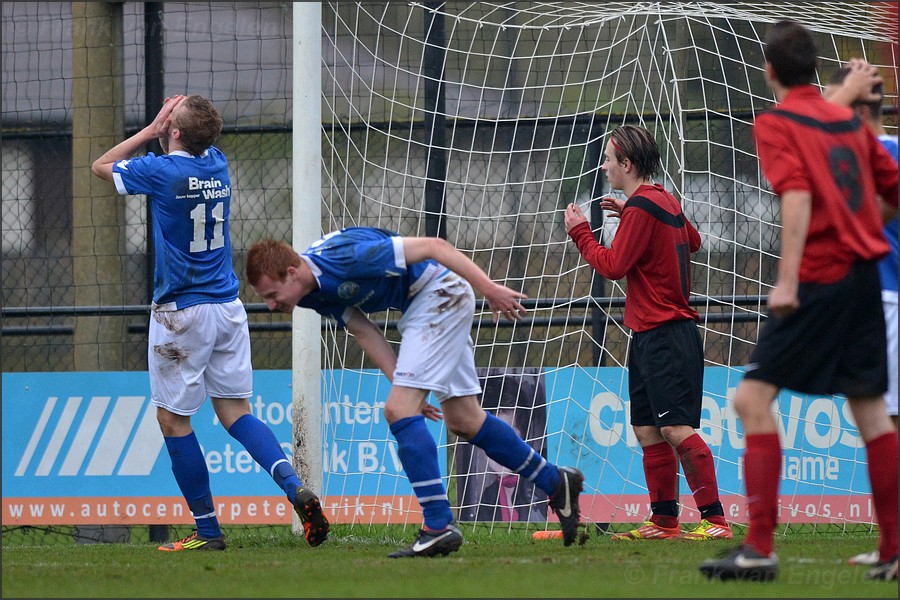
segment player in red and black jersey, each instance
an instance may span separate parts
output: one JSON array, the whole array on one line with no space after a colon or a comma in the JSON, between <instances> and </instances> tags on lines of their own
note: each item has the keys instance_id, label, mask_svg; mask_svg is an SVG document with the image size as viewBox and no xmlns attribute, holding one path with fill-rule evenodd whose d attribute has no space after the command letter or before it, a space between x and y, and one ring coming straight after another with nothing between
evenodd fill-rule
<instances>
[{"instance_id":1,"label":"player in red and black jersey","mask_svg":"<svg viewBox=\"0 0 900 600\"><path fill-rule=\"evenodd\" d=\"M677 539L701 540L733 538L723 513L711 451L697 431L701 421L704 352L697 324L700 315L688 304L691 287L690 254L698 251L702 244L698 231L685 216L677 199L652 180L661 165L658 145L648 130L627 124L614 130L606 146L602 167L613 189L621 189L628 199L603 198L600 206L620 218L617 234L608 248L597 242L580 207L570 203L565 212L565 227L582 255L604 278L627 280L624 322L633 332L628 364L631 423L643 452L643 465L651 503L651 515L641 528L613 536L612 540ZM700 525L683 534L679 525L677 490L678 458L701 515Z\"/></svg>"},{"instance_id":2,"label":"player in red and black jersey","mask_svg":"<svg viewBox=\"0 0 900 600\"><path fill-rule=\"evenodd\" d=\"M769 315L733 401L745 433L744 472L750 523L743 545L726 557L704 561L699 570L709 577L766 580L777 577L778 561L772 550L778 512L778 490L782 457L778 428L769 406L782 388L813 394L845 394L866 450L873 501L880 533L880 562L867 574L870 579L897 579L898 509L898 438L882 397L887 387L886 339L877 261L889 251L882 231L883 219L897 213L898 171L893 159L851 109L827 102L812 84L819 54L810 32L794 21L780 21L769 33L765 50L765 75L779 104L757 118L754 129L762 170L781 202L781 247L776 282L768 297ZM881 207L876 194L891 203Z\"/></svg>"}]
</instances>

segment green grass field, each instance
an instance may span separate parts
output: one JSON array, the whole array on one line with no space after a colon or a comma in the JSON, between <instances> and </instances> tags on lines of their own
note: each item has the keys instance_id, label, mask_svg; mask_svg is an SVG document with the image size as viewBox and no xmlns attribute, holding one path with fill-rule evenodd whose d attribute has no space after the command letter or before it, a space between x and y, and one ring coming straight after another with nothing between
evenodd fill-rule
<instances>
[{"instance_id":1,"label":"green grass field","mask_svg":"<svg viewBox=\"0 0 900 600\"><path fill-rule=\"evenodd\" d=\"M4 537L2 552L2 594L3 598L45 597L185 598L278 597L400 598L525 597L828 597L839 598L898 597L897 583L871 582L864 579L866 568L845 565L847 556L874 548L877 540L873 534L809 533L778 535L776 550L781 560L781 575L775 583L710 582L696 570L702 560L734 546L737 542L612 542L607 534L592 532L583 543L564 548L560 540L533 540L529 530L501 531L463 525L466 542L457 554L429 559L387 559L386 554L412 541L417 529L388 526L365 528L335 525L327 543L313 549L286 527L261 530L227 529L229 548L224 552L158 552L152 543L27 545Z\"/></svg>"}]
</instances>

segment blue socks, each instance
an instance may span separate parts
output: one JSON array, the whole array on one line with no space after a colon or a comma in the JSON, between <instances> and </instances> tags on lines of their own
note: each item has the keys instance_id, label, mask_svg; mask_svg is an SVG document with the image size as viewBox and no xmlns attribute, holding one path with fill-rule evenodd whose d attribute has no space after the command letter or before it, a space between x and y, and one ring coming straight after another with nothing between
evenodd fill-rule
<instances>
[{"instance_id":1,"label":"blue socks","mask_svg":"<svg viewBox=\"0 0 900 600\"><path fill-rule=\"evenodd\" d=\"M481 429L469 442L483 449L488 457L532 482L549 496L554 493L560 481L558 469L547 461L530 446L522 440L512 427L504 421L489 413Z\"/></svg>"},{"instance_id":2,"label":"blue socks","mask_svg":"<svg viewBox=\"0 0 900 600\"><path fill-rule=\"evenodd\" d=\"M424 416L418 415L401 419L390 425L390 429L398 444L398 452L401 463L412 486L418 501L423 510L425 524L429 529L438 530L445 529L452 521L452 513L447 493L442 482L438 462L437 445L426 425Z\"/></svg>"},{"instance_id":3,"label":"blue socks","mask_svg":"<svg viewBox=\"0 0 900 600\"><path fill-rule=\"evenodd\" d=\"M233 423L228 432L234 439L241 443L259 465L266 470L275 481L285 492L289 501L293 504L297 488L303 485L292 465L288 460L271 429L252 414L246 414Z\"/></svg>"},{"instance_id":4,"label":"blue socks","mask_svg":"<svg viewBox=\"0 0 900 600\"><path fill-rule=\"evenodd\" d=\"M172 470L179 487L195 520L199 535L208 538L214 538L222 535L216 514L209 483L209 474L201 448L194 432L182 437L165 437L164 441L172 462Z\"/></svg>"},{"instance_id":5,"label":"blue socks","mask_svg":"<svg viewBox=\"0 0 900 600\"><path fill-rule=\"evenodd\" d=\"M206 538L218 537L221 533L210 488L208 469L195 433L182 437L164 437L165 443L172 462L172 470L178 485L196 522L199 535ZM290 502L294 503L296 490L302 483L285 454L271 429L254 416L247 414L238 419L227 432L244 446L258 464L265 469L286 494Z\"/></svg>"}]
</instances>

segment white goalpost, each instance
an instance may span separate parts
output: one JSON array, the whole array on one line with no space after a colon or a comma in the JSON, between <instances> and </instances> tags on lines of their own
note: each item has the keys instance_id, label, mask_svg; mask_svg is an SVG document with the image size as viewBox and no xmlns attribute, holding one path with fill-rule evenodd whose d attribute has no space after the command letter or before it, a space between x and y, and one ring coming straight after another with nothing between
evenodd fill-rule
<instances>
[{"instance_id":1,"label":"white goalpost","mask_svg":"<svg viewBox=\"0 0 900 600\"><path fill-rule=\"evenodd\" d=\"M814 32L820 51L819 85L850 57L862 57L879 67L885 80L887 130L897 133L897 4L856 2L679 2L357 3L294 3L293 242L299 251L323 233L346 226L379 226L406 235L440 235L461 249L498 281L528 294L529 318L517 325L495 325L480 304L472 333L487 409L509 417L525 439L555 464L577 466L586 474L582 511L588 521L603 524L642 521L649 511L640 450L629 425L626 362L630 334L621 322L625 281L606 281L582 260L564 230L562 212L572 200L585 206L597 235L609 242L618 221L604 218L597 199L610 192L599 167L603 145L612 129L629 122L652 130L662 150L663 173L658 180L677 196L704 239L701 251L692 256L693 304L700 313L706 360L702 433L715 455L726 519L746 522L742 472L743 434L729 401L765 318L765 298L774 281L779 239L779 204L761 175L751 133L754 117L775 102L763 79L763 40L770 25L783 18L797 19ZM395 445L381 411L390 384L341 329L295 310L294 348L295 458L303 477L320 491L330 519L339 523L421 523L421 513L400 466ZM785 455L780 492L783 524L870 527L873 521L863 447L843 398L785 393L776 402ZM459 521L506 527L523 520L554 528L543 497L512 493L502 502L485 500L484 492L498 477L489 462L438 424L430 425L446 458L444 474ZM395 344L398 313L371 315ZM681 475L683 522L700 521Z\"/></svg>"},{"instance_id":2,"label":"white goalpost","mask_svg":"<svg viewBox=\"0 0 900 600\"><path fill-rule=\"evenodd\" d=\"M294 37L292 50L293 66L293 87L292 186L294 194L292 200L292 235L294 248L300 253L313 241L320 237L321 204L317 195L305 192L321 188L321 145L319 141L321 126L320 116L321 96L321 4L313 2L298 2L293 4ZM292 376L294 416L292 424L295 468L303 475L306 485L315 490L323 490L322 445L322 430L320 426L322 411L320 378L321 364L320 319L313 312L295 310L292 314ZM298 516L292 514L292 527L295 532L303 532Z\"/></svg>"}]
</instances>

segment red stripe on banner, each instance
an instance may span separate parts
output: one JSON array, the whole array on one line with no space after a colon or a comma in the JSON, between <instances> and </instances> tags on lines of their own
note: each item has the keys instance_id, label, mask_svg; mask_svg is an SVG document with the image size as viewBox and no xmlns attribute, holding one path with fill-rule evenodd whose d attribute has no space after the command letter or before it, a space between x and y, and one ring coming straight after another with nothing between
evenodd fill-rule
<instances>
[{"instance_id":1,"label":"red stripe on banner","mask_svg":"<svg viewBox=\"0 0 900 600\"><path fill-rule=\"evenodd\" d=\"M813 495L781 496L779 507L779 523L785 524L816 523L844 523L848 522L873 523L875 516L870 494L862 495ZM583 520L596 523L643 522L650 514L649 497L645 495L629 495L611 496L582 494L579 502ZM726 520L745 524L749 519L744 496L738 495L724 495L719 498L723 505ZM701 518L692 496L683 494L680 500L682 509L679 521L687 523L699 522ZM551 511L550 522L558 521Z\"/></svg>"},{"instance_id":2,"label":"red stripe on banner","mask_svg":"<svg viewBox=\"0 0 900 600\"><path fill-rule=\"evenodd\" d=\"M190 524L194 522L182 497L12 497L3 499L2 525L113 525ZM417 523L422 521L422 511L414 496L342 496L321 498L323 509L331 522L339 523ZM220 524L288 524L292 522L293 509L284 496L220 496L214 498Z\"/></svg>"},{"instance_id":3,"label":"red stripe on banner","mask_svg":"<svg viewBox=\"0 0 900 600\"><path fill-rule=\"evenodd\" d=\"M114 525L190 524L194 521L181 497L21 497L3 499L2 525ZM414 496L337 496L321 497L323 509L331 523L360 524L401 524L422 522L422 511ZM870 495L808 495L804 496L782 496L779 508L779 523L873 523L875 517ZM294 511L284 496L224 496L215 498L220 524L235 525L291 524ZM649 498L645 495L610 496L581 494L580 503L583 520L590 522L643 522L649 515ZM745 499L738 495L721 496L726 520L746 523L748 519ZM687 523L701 521L693 500L690 495L681 497L682 508L681 521ZM550 510L549 522L559 522Z\"/></svg>"}]
</instances>

